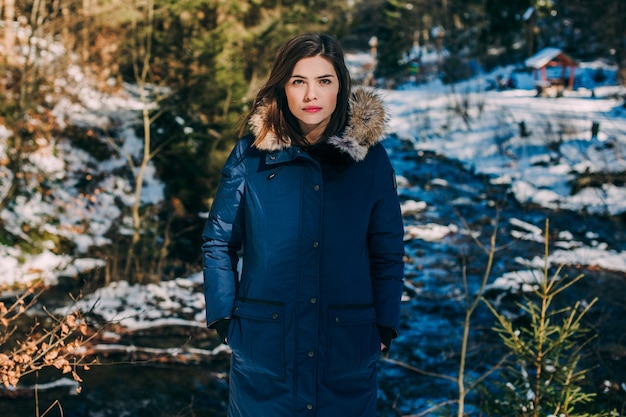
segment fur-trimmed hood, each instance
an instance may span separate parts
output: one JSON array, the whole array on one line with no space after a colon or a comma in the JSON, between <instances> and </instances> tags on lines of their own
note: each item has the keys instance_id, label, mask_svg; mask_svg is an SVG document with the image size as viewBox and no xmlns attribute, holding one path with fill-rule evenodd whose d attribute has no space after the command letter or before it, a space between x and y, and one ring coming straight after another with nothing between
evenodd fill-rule
<instances>
[{"instance_id":1,"label":"fur-trimmed hood","mask_svg":"<svg viewBox=\"0 0 626 417\"><path fill-rule=\"evenodd\" d=\"M360 161L364 159L370 147L384 139L387 121L387 115L381 98L375 90L361 86L357 86L352 88L349 104L348 122L343 132L327 139L328 142L356 161ZM257 146L258 149L266 151L276 151L291 147L291 140L279 141L277 137L273 132L269 132ZM262 129L266 116L267 108L261 105L248 121L253 134L257 136Z\"/></svg>"}]
</instances>

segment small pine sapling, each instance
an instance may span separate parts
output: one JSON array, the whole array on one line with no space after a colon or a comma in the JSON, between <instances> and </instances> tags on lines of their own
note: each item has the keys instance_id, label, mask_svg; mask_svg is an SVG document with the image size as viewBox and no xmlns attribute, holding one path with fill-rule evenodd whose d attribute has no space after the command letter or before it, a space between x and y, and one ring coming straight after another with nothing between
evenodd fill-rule
<instances>
[{"instance_id":1,"label":"small pine sapling","mask_svg":"<svg viewBox=\"0 0 626 417\"><path fill-rule=\"evenodd\" d=\"M548 220L546 221L545 246L545 262L543 270L537 271L535 275L534 291L525 295L518 305L529 320L521 325L498 311L489 301L482 299L496 318L495 330L502 339L510 360L500 371L490 385L485 406L488 415L496 416L537 417L590 417L595 415L580 410L580 406L593 403L595 394L584 392L584 381L589 369L582 366L581 361L585 353L585 349L593 338L581 321L598 299L594 299L588 303L578 301L572 306L558 307L555 299L567 289L583 278L582 274L570 279L561 276L562 267L557 268L553 275L549 276Z\"/></svg>"}]
</instances>

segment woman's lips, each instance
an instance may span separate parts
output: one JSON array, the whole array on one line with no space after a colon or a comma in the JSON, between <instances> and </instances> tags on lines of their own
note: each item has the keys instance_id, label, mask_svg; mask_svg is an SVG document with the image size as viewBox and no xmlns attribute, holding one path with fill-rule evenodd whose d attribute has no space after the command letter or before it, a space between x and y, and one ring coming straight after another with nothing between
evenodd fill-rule
<instances>
[{"instance_id":1,"label":"woman's lips","mask_svg":"<svg viewBox=\"0 0 626 417\"><path fill-rule=\"evenodd\" d=\"M314 113L318 112L323 108L319 107L312 106L310 107L306 107L303 109L305 112Z\"/></svg>"}]
</instances>

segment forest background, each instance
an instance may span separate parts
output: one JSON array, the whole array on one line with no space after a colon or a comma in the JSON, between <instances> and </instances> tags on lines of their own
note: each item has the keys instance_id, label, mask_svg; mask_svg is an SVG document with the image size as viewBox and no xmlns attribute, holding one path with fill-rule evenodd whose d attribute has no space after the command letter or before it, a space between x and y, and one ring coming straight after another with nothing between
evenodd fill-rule
<instances>
[{"instance_id":1,"label":"forest background","mask_svg":"<svg viewBox=\"0 0 626 417\"><path fill-rule=\"evenodd\" d=\"M64 137L102 161L119 151L112 131L100 131L71 124L61 125L49 114L56 96L62 93L54 77L72 65L78 65L107 91L123 88L126 83L137 86L143 105L135 127L144 144L143 156L133 156L119 174L129 177L139 197L147 164L155 164L158 176L165 184L165 198L157 204L120 204L121 219L126 218L131 232L121 233L118 226L108 233L114 244L90 248L90 255L107 261L89 281L108 282L123 279L141 282L153 282L189 273L199 267L199 238L203 221L199 214L208 210L224 158L239 135L239 121L266 75L277 47L296 32L327 32L337 37L347 50L368 50L377 38L377 62L374 77L387 83L400 82L411 70L405 56L416 44L442 54L435 73L447 84L469 76L477 64L487 70L497 65L518 63L545 46L557 46L579 59L602 58L619 65L622 83L626 78L626 5L620 0L537 1L533 0L441 1L419 0L276 1L198 0L176 1L151 0L126 2L118 0L2 0L2 83L0 87L0 119L14 133L0 162L12 175L10 187L0 195L0 210L10 206L25 191L23 162L37 147L36 138L43 134ZM20 245L35 253L50 236L42 236L38 230L22 230L29 238L20 237L0 219L0 245ZM54 43L67 50L62 59L48 60ZM71 251L70 243L57 236L54 240L58 251ZM83 183L85 194L93 193L94 178Z\"/></svg>"}]
</instances>

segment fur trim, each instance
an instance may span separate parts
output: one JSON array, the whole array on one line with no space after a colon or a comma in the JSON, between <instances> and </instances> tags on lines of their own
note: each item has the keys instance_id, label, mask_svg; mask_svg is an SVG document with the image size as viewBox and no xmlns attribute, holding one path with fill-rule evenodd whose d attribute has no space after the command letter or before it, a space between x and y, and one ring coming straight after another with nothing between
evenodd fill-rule
<instances>
[{"instance_id":1,"label":"fur trim","mask_svg":"<svg viewBox=\"0 0 626 417\"><path fill-rule=\"evenodd\" d=\"M291 147L291 139L287 137L285 141L280 141L274 132L270 131L265 136L265 137L261 143L257 145L258 149L271 152ZM258 136L262 129L266 119L267 107L262 104L249 119L248 123L249 123L251 130L255 137Z\"/></svg>"},{"instance_id":2,"label":"fur trim","mask_svg":"<svg viewBox=\"0 0 626 417\"><path fill-rule=\"evenodd\" d=\"M374 90L359 86L353 88L350 100L350 111L348 123L342 135L330 137L328 141L342 151L350 156L356 161L360 161L364 159L370 147L384 138L387 121L387 115L382 100Z\"/></svg>"},{"instance_id":3,"label":"fur trim","mask_svg":"<svg viewBox=\"0 0 626 417\"><path fill-rule=\"evenodd\" d=\"M354 161L360 161L364 159L370 147L383 139L385 133L387 121L387 115L381 98L375 90L361 86L357 86L352 89L349 106L349 113L347 126L342 133L328 138L328 142L351 157ZM262 142L257 145L258 149L271 152L291 147L292 143L288 137L286 142L279 141L274 132L269 132L265 137ZM266 106L260 106L254 114L249 118L249 124L254 135L258 135L262 128L266 117L267 110Z\"/></svg>"}]
</instances>

